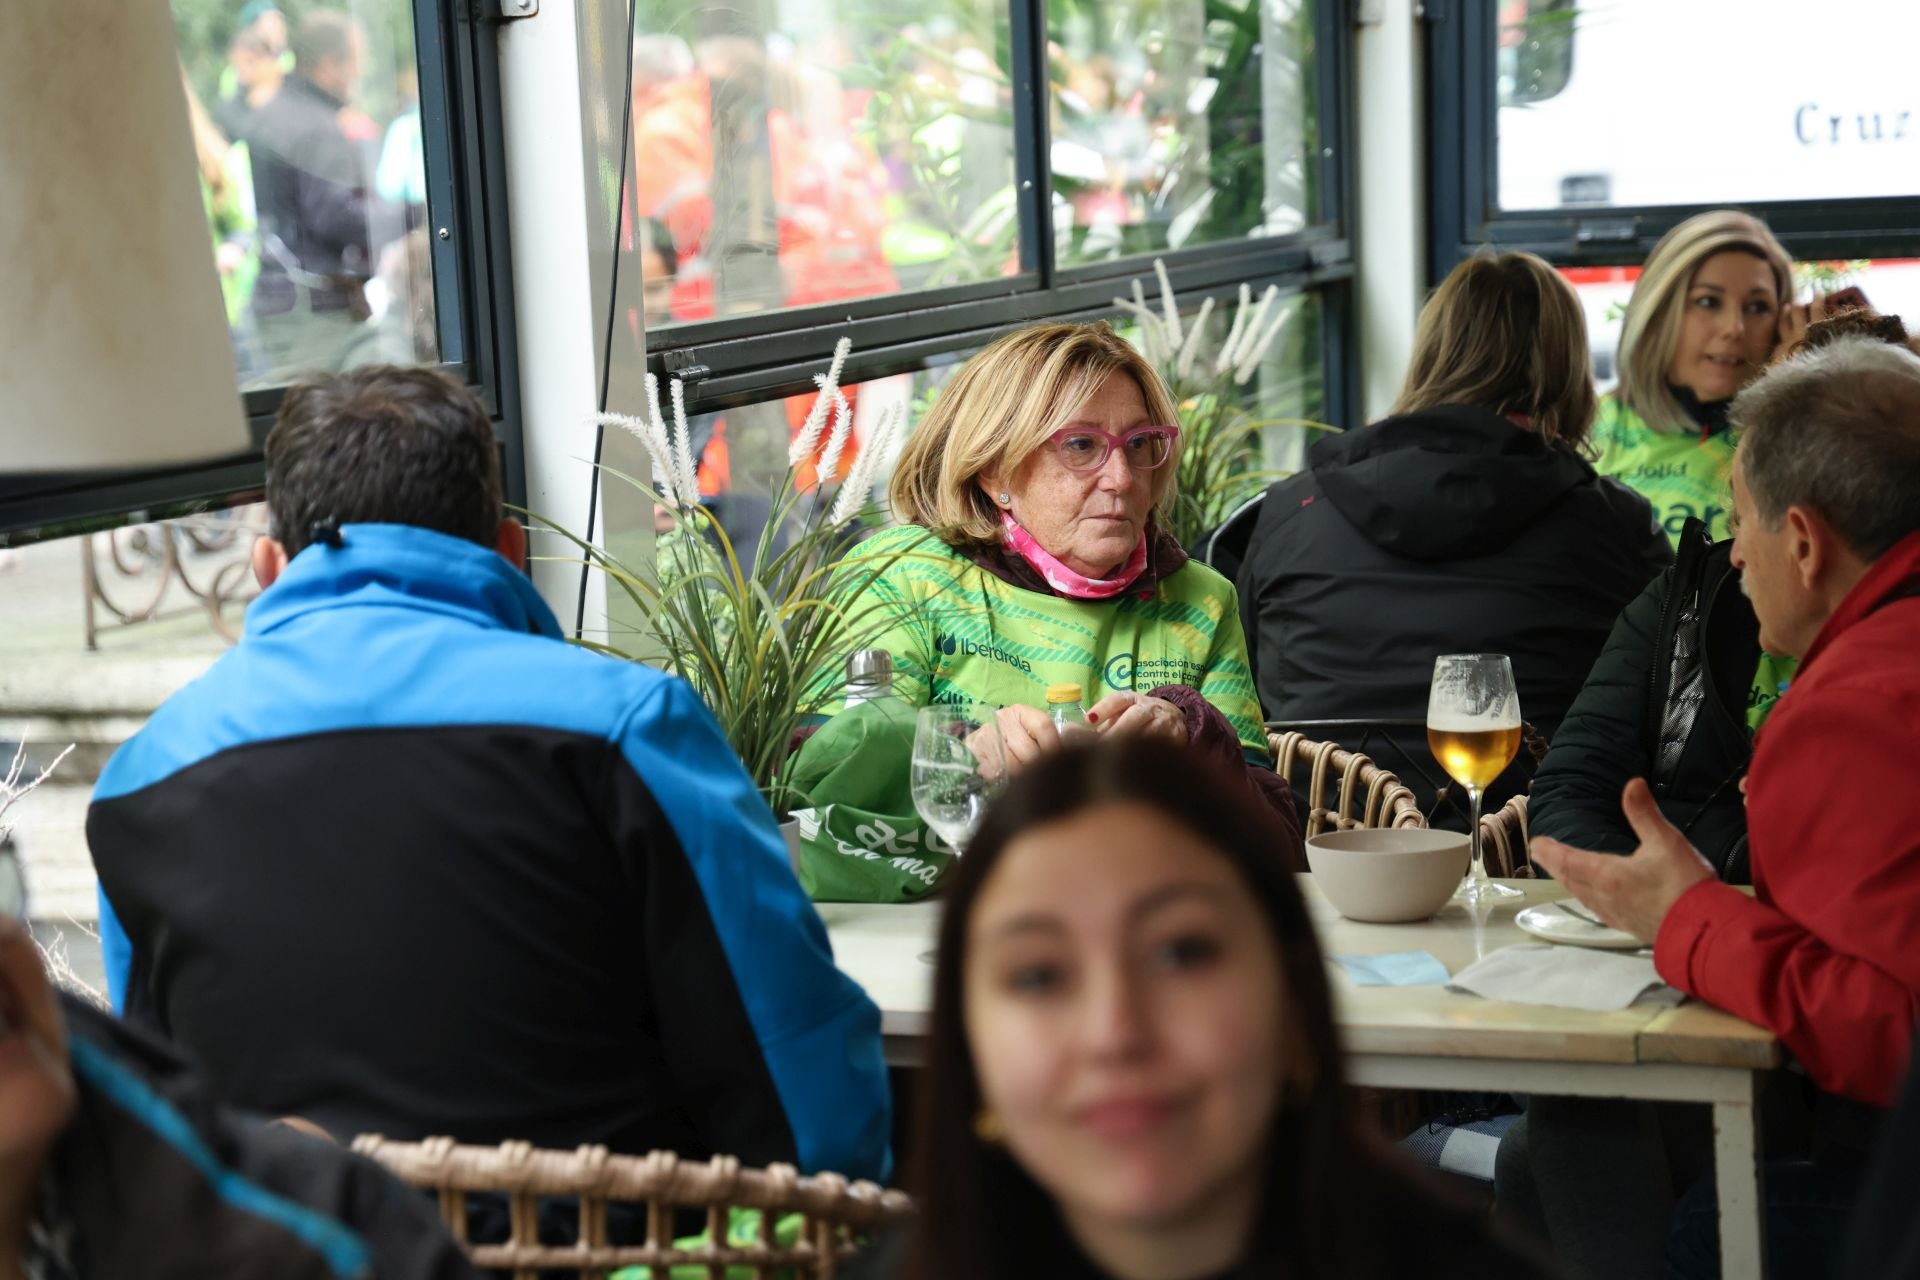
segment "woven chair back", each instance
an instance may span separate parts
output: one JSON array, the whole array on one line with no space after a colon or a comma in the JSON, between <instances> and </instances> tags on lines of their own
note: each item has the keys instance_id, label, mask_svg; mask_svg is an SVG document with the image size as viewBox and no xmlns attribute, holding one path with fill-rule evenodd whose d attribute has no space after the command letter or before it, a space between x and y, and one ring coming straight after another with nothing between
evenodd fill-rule
<instances>
[{"instance_id":1,"label":"woven chair back","mask_svg":"<svg viewBox=\"0 0 1920 1280\"><path fill-rule=\"evenodd\" d=\"M1537 874L1529 856L1528 845L1527 795L1521 794L1511 797L1499 810L1481 817L1481 834L1483 855L1488 876L1510 878L1532 878Z\"/></svg>"},{"instance_id":2,"label":"woven chair back","mask_svg":"<svg viewBox=\"0 0 1920 1280\"><path fill-rule=\"evenodd\" d=\"M913 1206L907 1194L829 1173L802 1176L789 1164L744 1169L736 1158L717 1156L706 1162L691 1162L662 1151L642 1157L615 1155L598 1146L560 1152L513 1141L494 1147L459 1145L444 1137L411 1144L363 1134L352 1146L409 1184L437 1193L442 1219L478 1268L511 1272L516 1280L533 1280L537 1272L562 1270L598 1280L614 1269L643 1265L662 1277L670 1267L703 1266L711 1280L723 1280L729 1268L747 1268L757 1280L783 1275L830 1280L858 1249L854 1234L909 1217ZM510 1236L504 1244L473 1245L467 1239L467 1195L476 1193L503 1195L509 1206ZM542 1245L538 1233L539 1201L549 1197L576 1198L579 1206L579 1239L574 1245ZM642 1244L614 1245L608 1239L608 1205L615 1202L645 1205L647 1230ZM676 1210L704 1210L707 1234L696 1246L683 1248L675 1240ZM749 1243L729 1240L730 1209L760 1209L758 1238ZM776 1220L793 1212L804 1216L798 1238L782 1247L775 1237Z\"/></svg>"},{"instance_id":3,"label":"woven chair back","mask_svg":"<svg viewBox=\"0 0 1920 1280\"><path fill-rule=\"evenodd\" d=\"M1296 731L1268 735L1277 773L1296 786L1302 773L1306 775L1308 804L1302 835L1310 837L1328 830L1349 830L1359 828L1424 828L1427 824L1414 793L1393 773L1376 765L1367 755L1346 750L1334 742L1313 740ZM1329 797L1329 785L1337 788Z\"/></svg>"}]
</instances>

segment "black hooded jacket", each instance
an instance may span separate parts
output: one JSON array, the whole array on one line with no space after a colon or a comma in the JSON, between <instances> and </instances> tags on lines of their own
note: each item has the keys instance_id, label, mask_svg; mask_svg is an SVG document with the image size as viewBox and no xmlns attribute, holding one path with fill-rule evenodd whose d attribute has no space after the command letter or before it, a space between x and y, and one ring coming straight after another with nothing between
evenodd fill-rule
<instances>
[{"instance_id":1,"label":"black hooded jacket","mask_svg":"<svg viewBox=\"0 0 1920 1280\"><path fill-rule=\"evenodd\" d=\"M1275 484L1268 492L1239 577L1238 593L1264 714L1273 720L1423 719L1436 654L1493 651L1511 656L1523 718L1549 738L1575 697L1620 612L1672 558L1646 499L1595 472L1582 458L1487 410L1449 404L1321 439L1309 451L1310 470ZM1411 760L1374 742L1368 750L1413 785L1425 806L1433 798L1419 778L1440 776L1421 740L1400 733ZM1520 767L1488 791L1489 805L1520 788L1531 769Z\"/></svg>"}]
</instances>

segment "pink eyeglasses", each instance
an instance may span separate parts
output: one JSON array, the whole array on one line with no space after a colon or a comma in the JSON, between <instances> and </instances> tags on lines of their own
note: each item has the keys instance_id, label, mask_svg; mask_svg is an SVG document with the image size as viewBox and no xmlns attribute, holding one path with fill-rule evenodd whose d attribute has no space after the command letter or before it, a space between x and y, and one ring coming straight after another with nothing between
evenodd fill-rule
<instances>
[{"instance_id":1,"label":"pink eyeglasses","mask_svg":"<svg viewBox=\"0 0 1920 1280\"><path fill-rule=\"evenodd\" d=\"M1082 426L1062 428L1048 439L1061 462L1070 470L1081 472L1097 470L1104 466L1115 448L1123 448L1128 465L1135 470L1154 470L1165 464L1171 456L1179 433L1179 427L1154 425L1136 428L1121 435L1116 435L1097 428Z\"/></svg>"}]
</instances>

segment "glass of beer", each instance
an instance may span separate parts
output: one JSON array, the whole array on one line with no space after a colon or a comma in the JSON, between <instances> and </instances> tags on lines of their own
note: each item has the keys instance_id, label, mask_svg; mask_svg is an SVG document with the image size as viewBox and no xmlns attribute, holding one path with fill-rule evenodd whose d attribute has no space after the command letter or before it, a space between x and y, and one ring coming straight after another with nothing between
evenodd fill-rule
<instances>
[{"instance_id":1,"label":"glass of beer","mask_svg":"<svg viewBox=\"0 0 1920 1280\"><path fill-rule=\"evenodd\" d=\"M1471 866L1456 896L1469 902L1519 896L1519 891L1490 881L1484 869L1480 824L1482 794L1514 758L1521 741L1522 723L1510 661L1505 655L1444 655L1437 657L1431 685L1427 729L1430 750L1445 772L1468 791L1470 814Z\"/></svg>"}]
</instances>

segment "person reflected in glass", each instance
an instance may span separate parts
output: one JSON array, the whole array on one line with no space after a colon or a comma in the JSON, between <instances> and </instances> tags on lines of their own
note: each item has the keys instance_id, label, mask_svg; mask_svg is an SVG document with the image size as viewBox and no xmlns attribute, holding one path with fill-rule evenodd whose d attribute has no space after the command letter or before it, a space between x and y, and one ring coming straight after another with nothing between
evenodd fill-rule
<instances>
[{"instance_id":1,"label":"person reflected in glass","mask_svg":"<svg viewBox=\"0 0 1920 1280\"><path fill-rule=\"evenodd\" d=\"M972 357L947 385L908 440L890 479L891 514L901 524L866 541L848 565L878 572L868 592L899 607L900 619L866 645L892 653L895 691L910 707L964 700L995 705L1010 770L1016 773L1059 747L1060 735L1044 706L1050 686L1080 685L1089 722L1099 735L1158 737L1186 748L1241 785L1268 797L1289 832L1287 853L1297 858L1301 848L1291 797L1277 776L1249 676L1231 583L1187 554L1165 527L1180 446L1177 410L1158 372L1107 323L1041 325L1005 336Z\"/></svg>"},{"instance_id":2,"label":"person reflected in glass","mask_svg":"<svg viewBox=\"0 0 1920 1280\"><path fill-rule=\"evenodd\" d=\"M1047 757L1013 780L990 811L950 884L940 925L927 1062L910 1185L920 1210L912 1225L854 1264L849 1276L940 1280L1000 1276L1193 1280L1216 1277L1499 1278L1542 1274L1490 1234L1485 1218L1447 1206L1359 1131L1351 1115L1322 954L1272 812L1203 762L1163 740L1108 738Z\"/></svg>"},{"instance_id":3,"label":"person reflected in glass","mask_svg":"<svg viewBox=\"0 0 1920 1280\"><path fill-rule=\"evenodd\" d=\"M400 216L374 192L368 148L349 136L342 122L358 97L366 46L365 32L356 19L334 9L315 9L303 16L291 42L297 66L277 95L256 113L249 134L263 255L252 304L264 361L272 375L283 376L298 369L338 369L345 347L357 339L357 326L371 315L365 288L375 269L378 251L399 233Z\"/></svg>"},{"instance_id":4,"label":"person reflected in glass","mask_svg":"<svg viewBox=\"0 0 1920 1280\"><path fill-rule=\"evenodd\" d=\"M288 50L289 35L286 16L271 0L251 0L239 13L235 30L228 46L228 64L222 71L210 115L226 137L235 143L246 139L254 113L271 101L281 89L292 60Z\"/></svg>"},{"instance_id":5,"label":"person reflected in glass","mask_svg":"<svg viewBox=\"0 0 1920 1280\"><path fill-rule=\"evenodd\" d=\"M1538 734L1550 740L1598 655L1618 614L1672 558L1646 499L1596 472L1587 459L1595 399L1585 322L1573 288L1546 262L1528 253L1478 254L1453 268L1421 312L1403 388L1388 418L1319 439L1309 447L1307 469L1272 486L1265 496L1238 575L1239 599L1264 712L1280 723L1340 720L1423 722L1435 656L1452 653L1506 654L1511 660L1520 706ZM1445 778L1417 728L1387 734L1329 733L1401 776L1429 810ZM1517 762L1486 790L1483 803L1491 813L1524 786L1536 757L1524 746ZM1464 831L1467 806L1449 804L1433 820Z\"/></svg>"}]
</instances>

